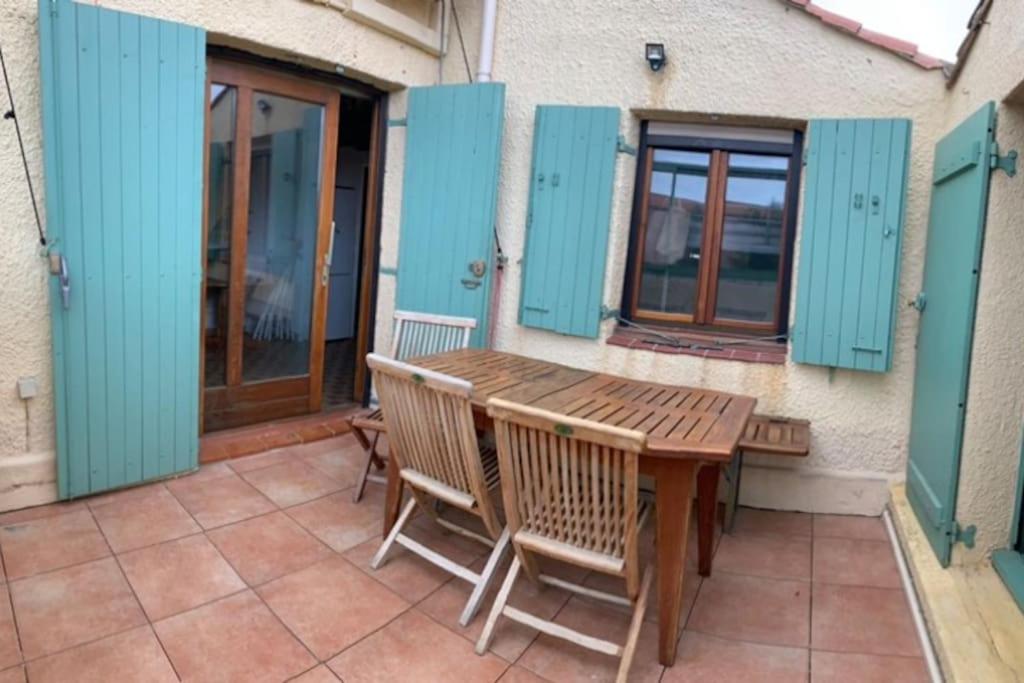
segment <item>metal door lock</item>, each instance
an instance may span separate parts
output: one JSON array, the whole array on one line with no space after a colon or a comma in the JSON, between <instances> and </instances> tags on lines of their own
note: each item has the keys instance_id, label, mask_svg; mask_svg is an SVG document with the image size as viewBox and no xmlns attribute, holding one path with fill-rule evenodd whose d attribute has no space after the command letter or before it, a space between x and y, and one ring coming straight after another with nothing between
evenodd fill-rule
<instances>
[{"instance_id":1,"label":"metal door lock","mask_svg":"<svg viewBox=\"0 0 1024 683\"><path fill-rule=\"evenodd\" d=\"M473 274L474 277L478 278L482 278L486 271L487 266L485 260L474 260L468 264L469 272Z\"/></svg>"}]
</instances>

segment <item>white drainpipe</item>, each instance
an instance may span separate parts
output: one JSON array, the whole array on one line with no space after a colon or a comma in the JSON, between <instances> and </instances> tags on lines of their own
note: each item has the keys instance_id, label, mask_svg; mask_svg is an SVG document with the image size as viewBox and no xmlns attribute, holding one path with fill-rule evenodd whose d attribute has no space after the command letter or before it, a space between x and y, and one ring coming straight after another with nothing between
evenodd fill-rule
<instances>
[{"instance_id":1,"label":"white drainpipe","mask_svg":"<svg viewBox=\"0 0 1024 683\"><path fill-rule=\"evenodd\" d=\"M497 0L482 0L483 10L481 25L479 60L476 81L482 83L491 81L494 50L495 29L497 6Z\"/></svg>"}]
</instances>

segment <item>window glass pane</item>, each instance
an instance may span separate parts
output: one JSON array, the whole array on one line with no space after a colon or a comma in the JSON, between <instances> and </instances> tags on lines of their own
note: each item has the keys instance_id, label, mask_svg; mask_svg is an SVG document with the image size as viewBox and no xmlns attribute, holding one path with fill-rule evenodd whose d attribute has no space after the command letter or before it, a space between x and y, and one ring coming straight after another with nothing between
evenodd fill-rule
<instances>
[{"instance_id":1,"label":"window glass pane","mask_svg":"<svg viewBox=\"0 0 1024 683\"><path fill-rule=\"evenodd\" d=\"M309 374L310 339L321 173L321 155L324 107L286 97L254 92L252 111L252 138L244 316L243 382Z\"/></svg>"},{"instance_id":2,"label":"window glass pane","mask_svg":"<svg viewBox=\"0 0 1024 683\"><path fill-rule=\"evenodd\" d=\"M210 87L210 137L208 153L208 199L205 292L205 351L204 383L206 387L223 386L226 382L226 358L230 269L230 250L233 207L233 163L237 98L237 91L234 87L213 83Z\"/></svg>"},{"instance_id":3,"label":"window glass pane","mask_svg":"<svg viewBox=\"0 0 1024 683\"><path fill-rule=\"evenodd\" d=\"M771 324L775 319L778 278L784 231L783 224L788 164L788 157L759 155L729 154L724 219L715 318Z\"/></svg>"},{"instance_id":4,"label":"window glass pane","mask_svg":"<svg viewBox=\"0 0 1024 683\"><path fill-rule=\"evenodd\" d=\"M654 153L649 195L647 199L647 224L644 240L638 303L640 309L665 313L692 315L695 311L710 158L709 153L656 149Z\"/></svg>"}]
</instances>

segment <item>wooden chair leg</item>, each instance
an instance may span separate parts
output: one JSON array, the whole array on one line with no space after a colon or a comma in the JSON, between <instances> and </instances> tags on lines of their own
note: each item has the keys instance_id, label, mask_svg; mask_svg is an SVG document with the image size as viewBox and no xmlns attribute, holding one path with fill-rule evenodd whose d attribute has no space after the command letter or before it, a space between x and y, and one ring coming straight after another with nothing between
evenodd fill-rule
<instances>
[{"instance_id":1,"label":"wooden chair leg","mask_svg":"<svg viewBox=\"0 0 1024 683\"><path fill-rule=\"evenodd\" d=\"M481 578L474 588L468 601L460 617L459 622L461 626L466 626L476 614L496 572L499 564L508 548L510 540L509 530L505 527L498 539L481 574Z\"/></svg>"},{"instance_id":2,"label":"wooden chair leg","mask_svg":"<svg viewBox=\"0 0 1024 683\"><path fill-rule=\"evenodd\" d=\"M371 561L371 566L375 571L382 564L391 548L394 544L401 531L411 516L417 504L415 498L411 498L403 509L401 514Z\"/></svg>"},{"instance_id":3,"label":"wooden chair leg","mask_svg":"<svg viewBox=\"0 0 1024 683\"><path fill-rule=\"evenodd\" d=\"M358 441L363 445L366 452L366 459L360 477L353 493L353 502L358 503L362 499L371 468L375 465L375 460L380 460L375 451L379 437L379 432L375 433L372 442L368 440L361 430L353 429Z\"/></svg>"},{"instance_id":4,"label":"wooden chair leg","mask_svg":"<svg viewBox=\"0 0 1024 683\"><path fill-rule=\"evenodd\" d=\"M712 563L714 528L717 504L717 492L720 475L720 464L706 464L700 468L697 479L698 535L698 571L700 575L705 577L710 576Z\"/></svg>"},{"instance_id":5,"label":"wooden chair leg","mask_svg":"<svg viewBox=\"0 0 1024 683\"><path fill-rule=\"evenodd\" d=\"M616 680L619 683L626 683L629 671L635 652L639 636L644 620L649 593L653 578L653 565L648 565L642 579L626 641L623 648Z\"/></svg>"},{"instance_id":6,"label":"wooden chair leg","mask_svg":"<svg viewBox=\"0 0 1024 683\"><path fill-rule=\"evenodd\" d=\"M723 524L723 531L732 535L739 500L743 461L743 450L737 452L731 467L730 482L731 484L726 505L726 512Z\"/></svg>"},{"instance_id":7,"label":"wooden chair leg","mask_svg":"<svg viewBox=\"0 0 1024 683\"><path fill-rule=\"evenodd\" d=\"M482 655L486 653L490 646L497 621L504 609L521 567L518 553L513 560L489 614L483 630L477 643L475 650L478 655Z\"/></svg>"}]
</instances>

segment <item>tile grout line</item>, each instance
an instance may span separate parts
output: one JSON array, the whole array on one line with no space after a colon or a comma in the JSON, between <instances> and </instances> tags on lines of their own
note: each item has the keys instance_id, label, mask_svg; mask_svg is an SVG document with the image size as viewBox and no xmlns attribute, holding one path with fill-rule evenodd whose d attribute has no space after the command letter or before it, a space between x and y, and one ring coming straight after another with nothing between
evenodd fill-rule
<instances>
[{"instance_id":1,"label":"tile grout line","mask_svg":"<svg viewBox=\"0 0 1024 683\"><path fill-rule=\"evenodd\" d=\"M129 590L145 621L145 624L158 642L163 653L175 676L181 681L181 676L155 629L154 625L137 594L122 565L120 559L113 549L106 535L91 508L87 507L93 521L105 542L118 569L119 573Z\"/></svg>"},{"instance_id":2,"label":"tile grout line","mask_svg":"<svg viewBox=\"0 0 1024 683\"><path fill-rule=\"evenodd\" d=\"M18 664L12 666L7 668L12 668L17 665L22 666L24 671L25 663L24 651L19 625L18 627L17 615L14 608L13 595L11 588L11 582L7 576L6 571L6 561L4 555L2 546L0 546L0 569L3 573L8 604L11 611L12 625L14 629L18 650Z\"/></svg>"}]
</instances>

